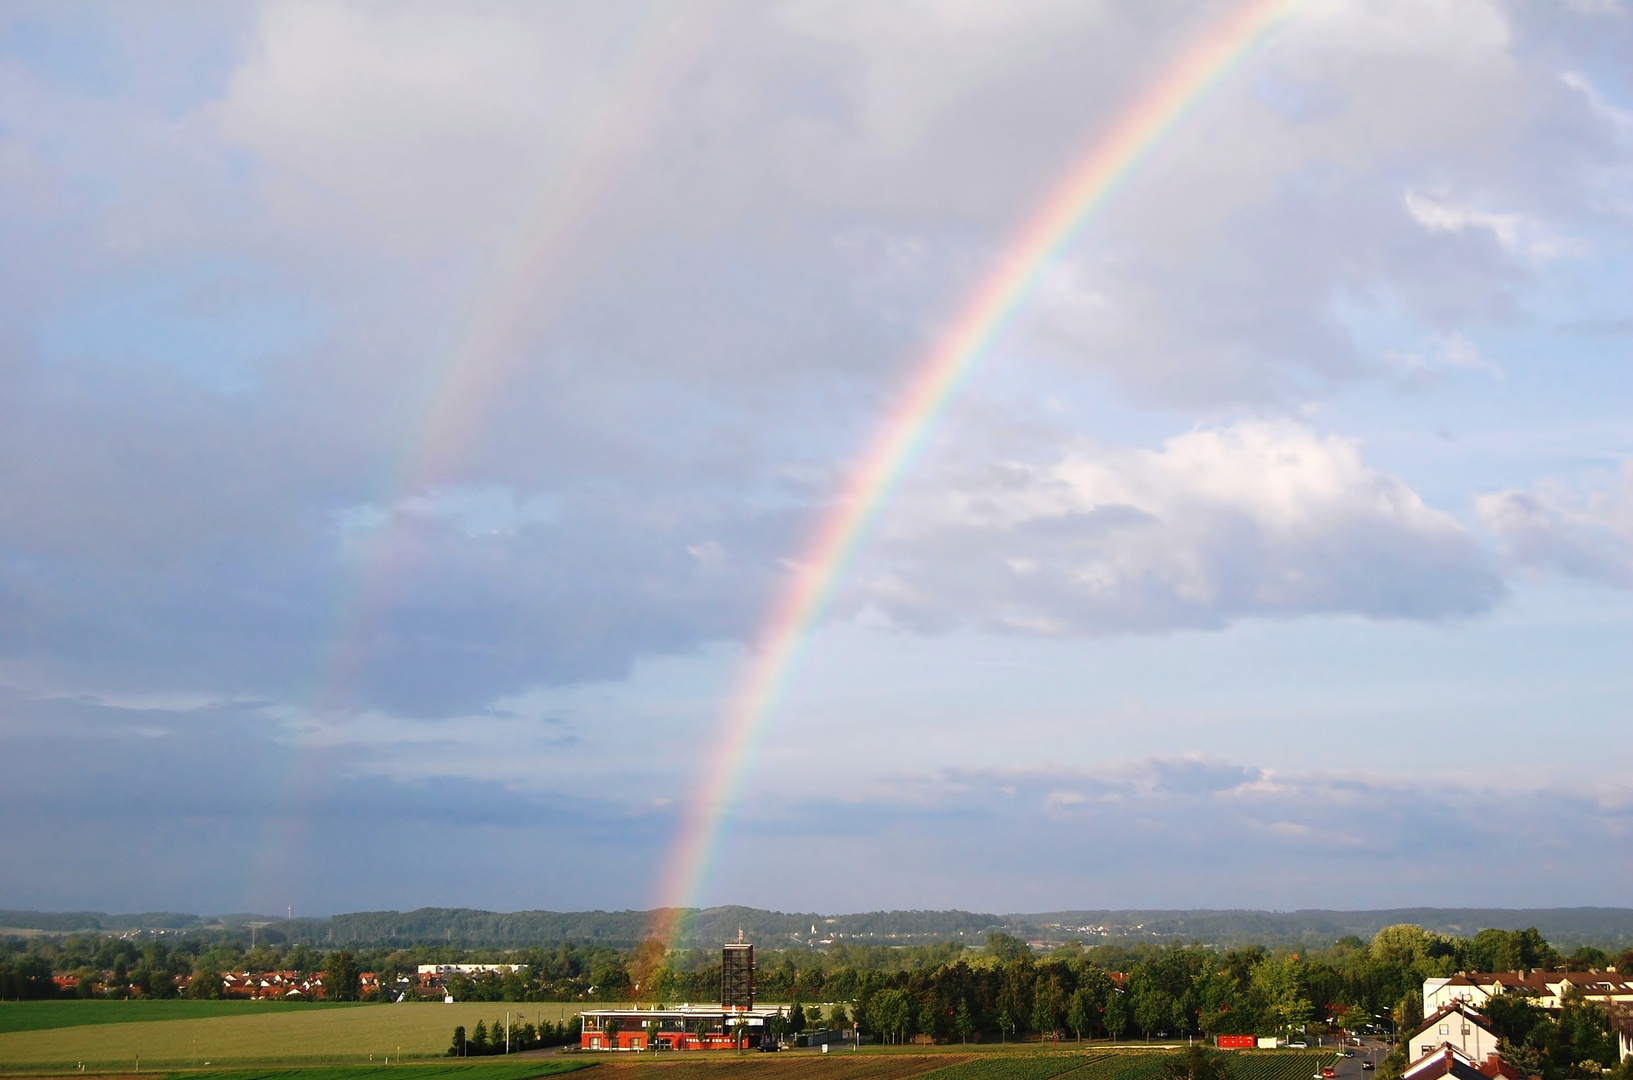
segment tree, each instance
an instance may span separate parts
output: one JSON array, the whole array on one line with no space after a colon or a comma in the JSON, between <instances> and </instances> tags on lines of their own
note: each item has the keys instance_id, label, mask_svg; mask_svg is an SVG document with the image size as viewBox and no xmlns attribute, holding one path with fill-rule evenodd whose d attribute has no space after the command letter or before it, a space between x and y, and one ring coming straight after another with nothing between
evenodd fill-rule
<instances>
[{"instance_id":1,"label":"tree","mask_svg":"<svg viewBox=\"0 0 1633 1080\"><path fill-rule=\"evenodd\" d=\"M201 962L187 987L187 997L198 999L220 999L223 995L223 983L221 973L212 962Z\"/></svg>"},{"instance_id":2,"label":"tree","mask_svg":"<svg viewBox=\"0 0 1633 1080\"><path fill-rule=\"evenodd\" d=\"M889 988L875 992L867 1002L866 1012L869 1026L882 1034L888 1034L898 1039L909 1028L913 1021L912 1000L903 989Z\"/></svg>"},{"instance_id":3,"label":"tree","mask_svg":"<svg viewBox=\"0 0 1633 1080\"><path fill-rule=\"evenodd\" d=\"M963 1043L967 1044L970 1037L974 1032L975 1025L967 1001L960 1000L955 1014L954 1029L960 1037Z\"/></svg>"},{"instance_id":4,"label":"tree","mask_svg":"<svg viewBox=\"0 0 1633 1080\"><path fill-rule=\"evenodd\" d=\"M1109 1037L1114 1041L1126 1031L1128 1023L1126 994L1115 990L1107 996L1103 1011L1102 1019Z\"/></svg>"},{"instance_id":5,"label":"tree","mask_svg":"<svg viewBox=\"0 0 1633 1080\"><path fill-rule=\"evenodd\" d=\"M939 1018L939 1013L932 1001L925 999L919 1010L916 1025L918 1033L929 1036L933 1041L936 1037Z\"/></svg>"},{"instance_id":6,"label":"tree","mask_svg":"<svg viewBox=\"0 0 1633 1080\"><path fill-rule=\"evenodd\" d=\"M795 1034L802 1033L806 1027L806 1013L801 1003L797 1000L792 1003L788 1013L787 1020L788 1030Z\"/></svg>"},{"instance_id":7,"label":"tree","mask_svg":"<svg viewBox=\"0 0 1633 1080\"><path fill-rule=\"evenodd\" d=\"M1032 955L1031 948L1025 941L1005 933L995 931L988 934L986 938L986 952L1001 962L1008 963Z\"/></svg>"},{"instance_id":8,"label":"tree","mask_svg":"<svg viewBox=\"0 0 1633 1080\"><path fill-rule=\"evenodd\" d=\"M357 999L360 979L355 956L350 949L341 949L327 958L324 976L324 985L327 996L332 1000L343 1001L353 1001Z\"/></svg>"},{"instance_id":9,"label":"tree","mask_svg":"<svg viewBox=\"0 0 1633 1080\"><path fill-rule=\"evenodd\" d=\"M700 1019L695 1023L693 1032L700 1044L704 1042L708 1036L710 1027L709 1023L705 1020Z\"/></svg>"},{"instance_id":10,"label":"tree","mask_svg":"<svg viewBox=\"0 0 1633 1080\"><path fill-rule=\"evenodd\" d=\"M489 1033L485 1023L479 1019L472 1032L469 1041L469 1053L474 1056L487 1054L489 1050Z\"/></svg>"},{"instance_id":11,"label":"tree","mask_svg":"<svg viewBox=\"0 0 1633 1080\"><path fill-rule=\"evenodd\" d=\"M1038 1034L1041 1041L1047 1041L1052 1035L1054 1031L1054 1019L1045 995L1040 992L1035 995L1031 1021L1031 1025Z\"/></svg>"},{"instance_id":12,"label":"tree","mask_svg":"<svg viewBox=\"0 0 1633 1080\"><path fill-rule=\"evenodd\" d=\"M465 1056L467 1040L466 1031L462 1024L454 1029L452 1041L448 1052L448 1056L460 1057Z\"/></svg>"},{"instance_id":13,"label":"tree","mask_svg":"<svg viewBox=\"0 0 1633 1080\"><path fill-rule=\"evenodd\" d=\"M614 1048L617 1044L617 1036L620 1030L620 1023L617 1017L608 1017L603 1022L602 1029L608 1048ZM481 1031L480 1022L477 1030Z\"/></svg>"},{"instance_id":14,"label":"tree","mask_svg":"<svg viewBox=\"0 0 1633 1080\"><path fill-rule=\"evenodd\" d=\"M1007 1033L1012 1033L1015 1026L1015 1020L1006 1008L1001 1010L997 1018L997 1023L1000 1029L1001 1037L1001 1041L1003 1041Z\"/></svg>"},{"instance_id":15,"label":"tree","mask_svg":"<svg viewBox=\"0 0 1633 1080\"><path fill-rule=\"evenodd\" d=\"M1295 955L1282 955L1262 962L1253 969L1250 991L1261 1015L1281 1032L1303 1028L1314 1009L1306 994L1300 964Z\"/></svg>"},{"instance_id":16,"label":"tree","mask_svg":"<svg viewBox=\"0 0 1633 1080\"><path fill-rule=\"evenodd\" d=\"M1132 999L1132 1011L1135 1024L1149 1039L1153 1033L1168 1030L1180 1008L1174 996L1157 984L1150 973L1143 969L1136 969L1129 981L1129 995Z\"/></svg>"},{"instance_id":17,"label":"tree","mask_svg":"<svg viewBox=\"0 0 1633 1080\"><path fill-rule=\"evenodd\" d=\"M737 1017L732 1026L733 1038L738 1051L742 1052L749 1028L747 1017Z\"/></svg>"},{"instance_id":18,"label":"tree","mask_svg":"<svg viewBox=\"0 0 1633 1080\"><path fill-rule=\"evenodd\" d=\"M1191 1045L1184 1054L1168 1058L1162 1062L1162 1076L1167 1080L1233 1080L1233 1070L1230 1063L1222 1054L1199 1045Z\"/></svg>"},{"instance_id":19,"label":"tree","mask_svg":"<svg viewBox=\"0 0 1633 1080\"><path fill-rule=\"evenodd\" d=\"M1081 1042L1084 1029L1090 1029L1095 1008L1090 992L1086 989L1081 987L1074 992L1069 1000L1066 1018L1067 1026L1074 1031L1077 1041Z\"/></svg>"},{"instance_id":20,"label":"tree","mask_svg":"<svg viewBox=\"0 0 1633 1080\"><path fill-rule=\"evenodd\" d=\"M850 1024L850 1018L844 1003L835 1003L829 1008L828 1022L832 1029L842 1029Z\"/></svg>"}]
</instances>

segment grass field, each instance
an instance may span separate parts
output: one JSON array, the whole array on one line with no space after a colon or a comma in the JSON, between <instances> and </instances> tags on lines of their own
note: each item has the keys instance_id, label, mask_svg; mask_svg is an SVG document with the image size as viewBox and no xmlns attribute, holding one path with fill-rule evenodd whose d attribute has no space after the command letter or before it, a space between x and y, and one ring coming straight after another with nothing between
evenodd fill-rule
<instances>
[{"instance_id":1,"label":"grass field","mask_svg":"<svg viewBox=\"0 0 1633 1080\"><path fill-rule=\"evenodd\" d=\"M361 1007L350 1004L275 1001L203 1001L179 999L175 1000L63 1000L0 1002L0 1033L16 1031L41 1030L101 1024L196 1019L289 1011L320 1011L328 1009Z\"/></svg>"},{"instance_id":2,"label":"grass field","mask_svg":"<svg viewBox=\"0 0 1633 1080\"><path fill-rule=\"evenodd\" d=\"M105 1008L120 1009L121 1003L65 1002L56 1004L85 1008L86 1023L0 1033L0 1069L77 1068L81 1062L89 1069L134 1069L139 1058L144 1072L148 1067L272 1063L329 1063L365 1064L372 1060L438 1056L448 1048L455 1025L472 1029L479 1020L491 1025L510 1009L515 1024L570 1018L584 1005L553 1003L409 1003L338 1008L289 1005L264 1009L250 1002L175 1003L179 1005L221 1005L229 1008L199 1016L107 1023Z\"/></svg>"},{"instance_id":3,"label":"grass field","mask_svg":"<svg viewBox=\"0 0 1633 1080\"><path fill-rule=\"evenodd\" d=\"M535 1080L591 1067L596 1062L589 1060L533 1060L521 1062L486 1061L475 1063L446 1062L404 1067L408 1080ZM381 1067L319 1067L284 1069L189 1071L168 1074L163 1080L383 1080Z\"/></svg>"}]
</instances>

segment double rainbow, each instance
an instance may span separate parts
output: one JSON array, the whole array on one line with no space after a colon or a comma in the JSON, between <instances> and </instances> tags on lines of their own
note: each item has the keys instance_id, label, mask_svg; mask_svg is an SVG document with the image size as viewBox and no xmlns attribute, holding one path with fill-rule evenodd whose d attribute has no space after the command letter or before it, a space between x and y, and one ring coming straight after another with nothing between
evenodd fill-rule
<instances>
[{"instance_id":1,"label":"double rainbow","mask_svg":"<svg viewBox=\"0 0 1633 1080\"><path fill-rule=\"evenodd\" d=\"M707 757L697 795L686 806L681 830L661 880L653 936L674 945L686 908L699 902L742 781L810 631L825 610L848 565L877 516L954 395L1037 286L1041 275L1073 241L1130 173L1198 99L1300 2L1296 0L1252 0L1233 9L1186 49L1083 156L1022 229L916 371L900 401L855 466L832 512L822 523L759 636L758 645L712 743L723 750Z\"/></svg>"}]
</instances>

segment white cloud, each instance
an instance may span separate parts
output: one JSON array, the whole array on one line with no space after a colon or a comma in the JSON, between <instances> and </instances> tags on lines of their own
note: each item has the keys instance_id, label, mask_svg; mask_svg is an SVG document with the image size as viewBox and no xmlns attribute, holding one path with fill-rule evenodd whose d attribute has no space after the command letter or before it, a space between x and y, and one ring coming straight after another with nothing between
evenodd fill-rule
<instances>
[{"instance_id":1,"label":"white cloud","mask_svg":"<svg viewBox=\"0 0 1633 1080\"><path fill-rule=\"evenodd\" d=\"M1476 504L1482 523L1502 541L1509 562L1525 569L1547 570L1633 589L1633 461L1625 461L1617 474L1597 476L1575 486L1554 482L1528 490L1511 489L1480 495Z\"/></svg>"},{"instance_id":2,"label":"white cloud","mask_svg":"<svg viewBox=\"0 0 1633 1080\"><path fill-rule=\"evenodd\" d=\"M1587 254L1592 248L1586 241L1556 237L1536 219L1524 214L1487 211L1415 190L1409 190L1404 197L1404 205L1412 218L1431 232L1440 233L1487 232L1508 253L1529 258L1544 259Z\"/></svg>"},{"instance_id":3,"label":"white cloud","mask_svg":"<svg viewBox=\"0 0 1633 1080\"><path fill-rule=\"evenodd\" d=\"M1365 464L1357 443L1288 422L1252 421L1175 436L1158 450L1114 451L1080 446L1052 465L1012 464L946 480L946 492L915 489L887 527L882 568L868 596L883 610L904 622L933 624L965 620L1027 633L1133 630L1220 624L1245 615L1285 616L1344 611L1379 617L1441 618L1482 612L1501 596L1501 584L1477 543L1454 518L1425 504L1406 484Z\"/></svg>"}]
</instances>

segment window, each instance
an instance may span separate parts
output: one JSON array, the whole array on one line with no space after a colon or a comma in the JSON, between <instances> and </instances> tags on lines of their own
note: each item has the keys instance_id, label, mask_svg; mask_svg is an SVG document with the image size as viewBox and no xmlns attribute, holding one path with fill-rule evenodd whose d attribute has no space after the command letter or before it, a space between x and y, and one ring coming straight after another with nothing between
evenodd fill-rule
<instances>
[{"instance_id":1,"label":"window","mask_svg":"<svg viewBox=\"0 0 1633 1080\"><path fill-rule=\"evenodd\" d=\"M1445 1024L1440 1024L1438 1030L1438 1034L1445 1035L1449 1033L1449 1026Z\"/></svg>"}]
</instances>

